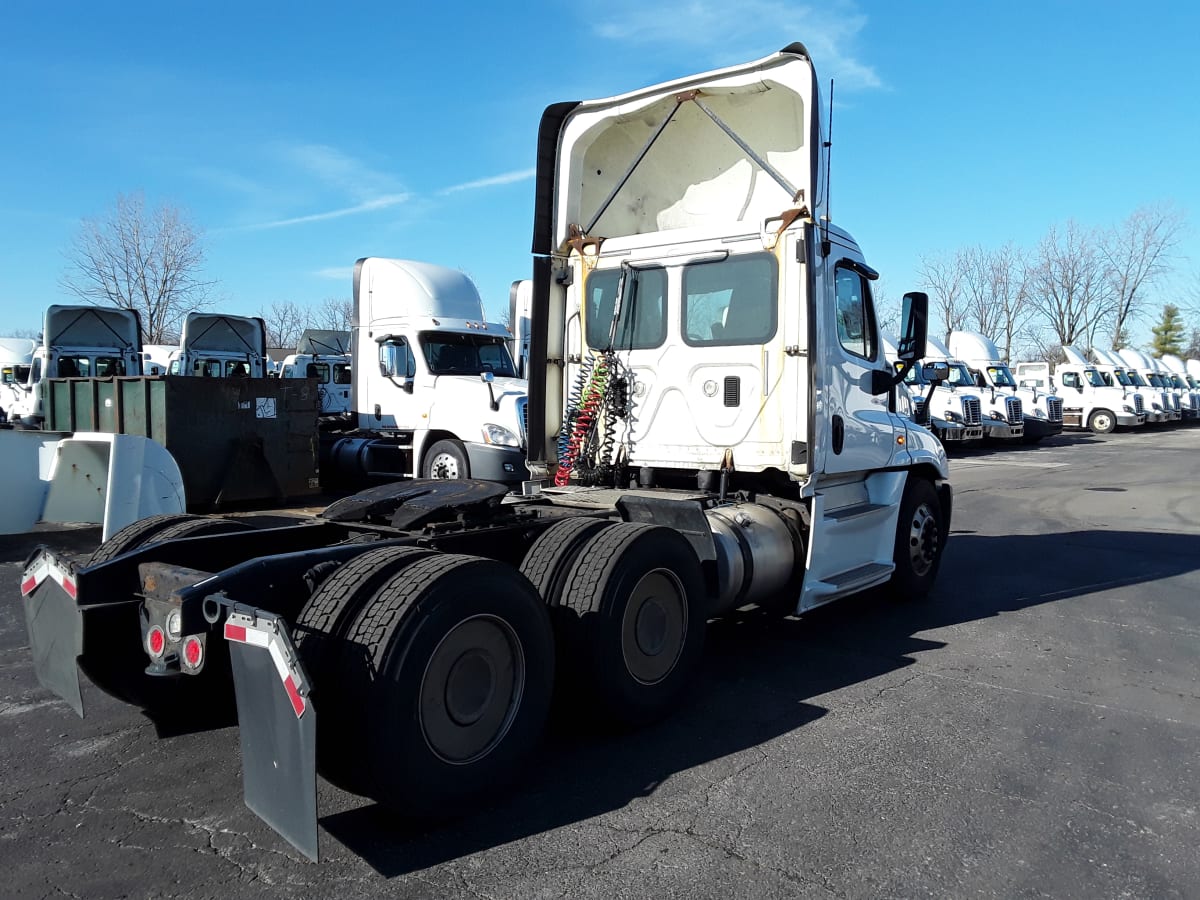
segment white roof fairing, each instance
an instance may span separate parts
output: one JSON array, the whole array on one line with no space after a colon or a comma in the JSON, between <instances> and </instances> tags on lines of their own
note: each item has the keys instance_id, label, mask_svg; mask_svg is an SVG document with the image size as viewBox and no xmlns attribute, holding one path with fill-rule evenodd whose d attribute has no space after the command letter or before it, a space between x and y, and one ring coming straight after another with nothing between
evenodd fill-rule
<instances>
[{"instance_id":1,"label":"white roof fairing","mask_svg":"<svg viewBox=\"0 0 1200 900\"><path fill-rule=\"evenodd\" d=\"M694 76L611 98L581 103L565 117L559 139L554 227L555 244L562 245L573 224L585 229L596 219L589 236L606 238L699 226L727 226L736 222L756 231L764 220L801 204L816 216L818 122L814 71L810 60L794 48L754 62ZM797 200L697 104L702 103L733 133L802 195Z\"/></svg>"}]
</instances>

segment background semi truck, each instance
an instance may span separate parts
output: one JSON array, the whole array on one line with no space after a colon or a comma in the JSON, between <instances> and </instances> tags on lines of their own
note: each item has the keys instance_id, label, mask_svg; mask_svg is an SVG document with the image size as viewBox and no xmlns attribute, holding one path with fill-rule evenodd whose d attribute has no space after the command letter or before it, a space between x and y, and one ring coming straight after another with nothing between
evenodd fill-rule
<instances>
[{"instance_id":1,"label":"background semi truck","mask_svg":"<svg viewBox=\"0 0 1200 900\"><path fill-rule=\"evenodd\" d=\"M277 376L284 379L311 378L317 382L322 416L346 416L351 412L353 376L350 331L308 329L301 334L294 354L290 354L281 361Z\"/></svg>"},{"instance_id":2,"label":"background semi truck","mask_svg":"<svg viewBox=\"0 0 1200 900\"><path fill-rule=\"evenodd\" d=\"M993 401L1006 395L1020 398L1024 429L1022 436L1023 443L1036 444L1046 437L1061 434L1063 427L1063 400L1050 390L1020 386L993 341L981 332L951 331L948 344L951 353L966 364L975 381L976 386ZM1009 415L1006 399L1005 415Z\"/></svg>"},{"instance_id":3,"label":"background semi truck","mask_svg":"<svg viewBox=\"0 0 1200 900\"><path fill-rule=\"evenodd\" d=\"M34 352L38 344L30 338L0 338L0 423L7 422L9 409L22 397L24 386L27 382Z\"/></svg>"},{"instance_id":4,"label":"background semi truck","mask_svg":"<svg viewBox=\"0 0 1200 900\"><path fill-rule=\"evenodd\" d=\"M481 298L469 277L459 271L425 262L371 257L356 261L353 288L355 318L351 338L354 377L351 415L356 427L348 432L327 432L323 437L323 468L333 468L342 478L376 475L455 479L471 477L516 484L528 478L524 462L526 404L526 383L519 378L508 347L509 332L500 324L486 322Z\"/></svg>"},{"instance_id":5,"label":"background semi truck","mask_svg":"<svg viewBox=\"0 0 1200 900\"><path fill-rule=\"evenodd\" d=\"M906 377L897 385L898 403L906 402L915 421L927 425L944 445L971 443L981 440L983 433L981 400L972 389L973 383L965 367L961 363L951 366L947 363L944 378L934 379L928 376L925 367L915 366L908 369ZM898 369L905 365L898 359L896 341L885 333L882 338L886 357Z\"/></svg>"},{"instance_id":6,"label":"background semi truck","mask_svg":"<svg viewBox=\"0 0 1200 900\"><path fill-rule=\"evenodd\" d=\"M317 856L316 774L413 816L453 814L508 782L539 736L553 693L594 720L633 726L665 715L694 684L707 620L755 603L773 614L801 612L881 584L905 598L931 590L950 529L951 498L945 454L935 436L896 411L895 384L923 354L928 298L905 294L896 374L884 355L870 287L876 275L849 234L829 221L816 76L804 46L795 43L764 59L597 101L551 105L539 126L529 362L528 465L536 484L518 496L490 482L421 480L377 487L337 502L309 522L263 529L225 518L156 517L118 533L78 567L43 548L31 558L21 580L37 677L83 712L79 673L129 702L179 710L218 691L231 670L237 699L247 805L313 859ZM438 378L443 345L493 351L491 329L464 327L462 342L373 315L355 323L355 349L378 348L378 387L396 392L420 391L420 358ZM378 281L360 264L356 295L387 298L389 278L425 278L437 296L462 281L421 267L386 265ZM388 393L358 411L383 422Z\"/></svg>"},{"instance_id":7,"label":"background semi truck","mask_svg":"<svg viewBox=\"0 0 1200 900\"><path fill-rule=\"evenodd\" d=\"M981 392L977 380L965 362L954 355L948 346L932 336L928 339L929 348L929 359L947 363L950 370L949 382L959 386L971 386L981 402L981 418L985 438L1007 441L1021 439L1024 435L1024 422L1023 405L1020 397L998 393L993 389Z\"/></svg>"},{"instance_id":8,"label":"background semi truck","mask_svg":"<svg viewBox=\"0 0 1200 900\"><path fill-rule=\"evenodd\" d=\"M200 377L241 377L266 378L266 329L264 321L258 317L248 317L219 313L192 312L186 316L181 334L178 352L172 353L167 374Z\"/></svg>"},{"instance_id":9,"label":"background semi truck","mask_svg":"<svg viewBox=\"0 0 1200 900\"><path fill-rule=\"evenodd\" d=\"M1068 362L1058 364L1052 369L1047 362L1018 363L1016 376L1023 384L1055 390L1062 401L1064 422L1067 426L1086 429L1099 433L1109 433L1118 426L1133 427L1145 422L1142 399L1134 392L1121 386L1108 386L1095 366L1087 362L1085 357L1073 347L1063 347Z\"/></svg>"},{"instance_id":10,"label":"background semi truck","mask_svg":"<svg viewBox=\"0 0 1200 900\"><path fill-rule=\"evenodd\" d=\"M27 427L40 427L45 417L44 405L45 383L54 378L98 378L140 375L142 358L139 320L136 311L90 306L53 305L45 311L41 343L33 351L27 380L21 385L8 409L9 418Z\"/></svg>"}]
</instances>

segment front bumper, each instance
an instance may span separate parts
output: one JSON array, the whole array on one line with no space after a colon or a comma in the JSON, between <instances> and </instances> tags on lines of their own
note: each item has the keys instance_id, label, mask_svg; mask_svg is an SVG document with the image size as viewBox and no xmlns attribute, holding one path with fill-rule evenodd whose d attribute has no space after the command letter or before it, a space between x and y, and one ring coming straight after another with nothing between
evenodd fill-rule
<instances>
[{"instance_id":1,"label":"front bumper","mask_svg":"<svg viewBox=\"0 0 1200 900\"><path fill-rule=\"evenodd\" d=\"M1117 415L1117 422L1119 426L1126 427L1136 427L1144 424L1147 418L1145 414L1135 414L1121 413Z\"/></svg>"},{"instance_id":2,"label":"front bumper","mask_svg":"<svg viewBox=\"0 0 1200 900\"><path fill-rule=\"evenodd\" d=\"M1007 422L984 419L983 427L987 436L992 439L999 439L1008 440L1021 438L1025 432L1024 424L1014 425Z\"/></svg>"},{"instance_id":3,"label":"front bumper","mask_svg":"<svg viewBox=\"0 0 1200 900\"><path fill-rule=\"evenodd\" d=\"M1063 429L1063 422L1052 422L1032 416L1026 416L1024 419L1024 435L1041 438L1061 434Z\"/></svg>"},{"instance_id":4,"label":"front bumper","mask_svg":"<svg viewBox=\"0 0 1200 900\"><path fill-rule=\"evenodd\" d=\"M466 448L469 461L471 478L482 480L516 484L527 480L529 476L525 461L525 449L516 447L507 447L478 443L466 443Z\"/></svg>"}]
</instances>

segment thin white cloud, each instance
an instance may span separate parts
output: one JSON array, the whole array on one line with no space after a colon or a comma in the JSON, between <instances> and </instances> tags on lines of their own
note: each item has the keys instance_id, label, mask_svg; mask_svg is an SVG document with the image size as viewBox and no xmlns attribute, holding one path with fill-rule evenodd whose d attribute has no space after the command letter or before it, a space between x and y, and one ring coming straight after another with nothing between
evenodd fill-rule
<instances>
[{"instance_id":1,"label":"thin white cloud","mask_svg":"<svg viewBox=\"0 0 1200 900\"><path fill-rule=\"evenodd\" d=\"M353 278L353 267L327 267L314 271L312 274L317 277L322 278L341 281L345 281Z\"/></svg>"},{"instance_id":2,"label":"thin white cloud","mask_svg":"<svg viewBox=\"0 0 1200 900\"><path fill-rule=\"evenodd\" d=\"M748 60L782 48L792 40L802 41L809 50L823 82L832 76L839 88L851 90L883 88L883 83L875 69L855 56L853 46L868 20L851 1L820 4L793 3L786 0L740 0L733 15L728 0L687 0L681 3L670 0L647 4L638 0L611 0L605 8L605 21L596 27L596 33L603 38L625 43L676 48L691 55L703 54L707 65L726 65Z\"/></svg>"},{"instance_id":3,"label":"thin white cloud","mask_svg":"<svg viewBox=\"0 0 1200 900\"><path fill-rule=\"evenodd\" d=\"M326 185L338 189L354 199L365 201L383 194L398 194L404 190L394 177L376 170L354 157L348 155L333 147L319 144L297 144L284 146L281 150L284 159Z\"/></svg>"},{"instance_id":4,"label":"thin white cloud","mask_svg":"<svg viewBox=\"0 0 1200 900\"><path fill-rule=\"evenodd\" d=\"M459 184L442 189L438 193L443 195L447 194L515 183L533 178L536 174L536 169L524 169Z\"/></svg>"},{"instance_id":5,"label":"thin white cloud","mask_svg":"<svg viewBox=\"0 0 1200 900\"><path fill-rule=\"evenodd\" d=\"M407 193L380 196L352 206L312 214L241 226L236 230L262 230L286 227L341 218L388 208L404 203L411 198Z\"/></svg>"}]
</instances>

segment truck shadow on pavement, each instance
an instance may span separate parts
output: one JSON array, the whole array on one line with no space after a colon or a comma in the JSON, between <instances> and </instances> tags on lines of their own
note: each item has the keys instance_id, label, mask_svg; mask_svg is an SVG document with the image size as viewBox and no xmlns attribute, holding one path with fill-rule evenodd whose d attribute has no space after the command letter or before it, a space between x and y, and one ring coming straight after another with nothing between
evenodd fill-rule
<instances>
[{"instance_id":1,"label":"truck shadow on pavement","mask_svg":"<svg viewBox=\"0 0 1200 900\"><path fill-rule=\"evenodd\" d=\"M704 658L693 689L675 715L651 728L627 734L597 734L587 726L586 716L556 716L525 780L513 792L466 818L433 828L417 829L397 824L386 811L372 804L323 817L320 822L331 836L386 877L396 877L618 810L639 798L655 797L661 807L643 817L648 823L667 818L676 794L686 809L689 797L754 762L742 760L704 772L691 771L755 747L772 756L770 742L825 715L829 709L812 700L915 664L919 654L933 660L946 643L917 635L933 630L1123 586L1142 584L1200 569L1200 535L1114 531L1077 531L1046 534L994 536L964 533L951 536L936 590L925 602L900 602L881 589L830 605L799 618L778 619L752 609L710 624ZM854 716L853 697L837 704ZM325 841L326 854L340 852Z\"/></svg>"}]
</instances>

